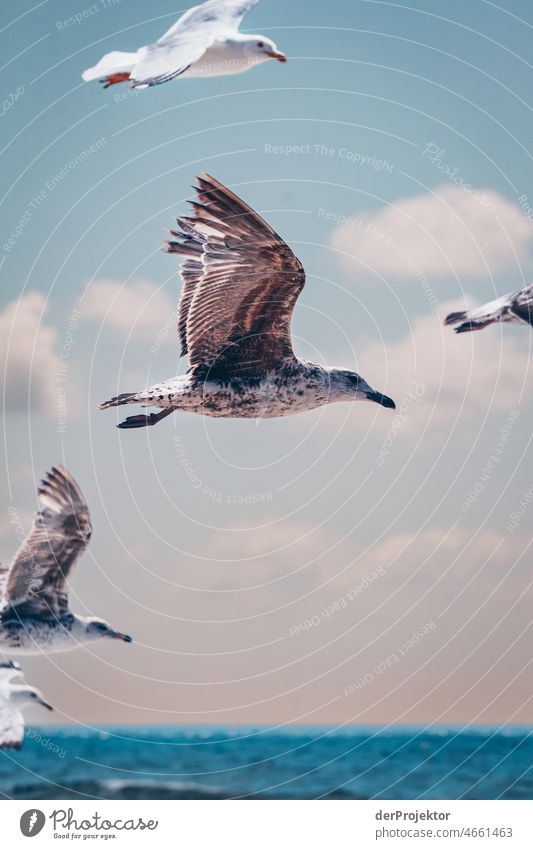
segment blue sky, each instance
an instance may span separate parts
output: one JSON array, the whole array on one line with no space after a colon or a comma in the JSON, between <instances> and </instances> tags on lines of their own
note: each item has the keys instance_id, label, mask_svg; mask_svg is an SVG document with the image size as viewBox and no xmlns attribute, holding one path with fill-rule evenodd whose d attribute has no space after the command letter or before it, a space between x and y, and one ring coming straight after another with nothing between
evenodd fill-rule
<instances>
[{"instance_id":1,"label":"blue sky","mask_svg":"<svg viewBox=\"0 0 533 849\"><path fill-rule=\"evenodd\" d=\"M27 527L35 506L35 482L50 465L63 461L81 483L93 512L94 540L72 582L72 607L105 616L137 638L133 646L106 647L26 661L28 675L58 707L58 722L336 722L531 721L530 658L529 516L507 529L530 487L531 337L526 327L495 328L459 339L441 324L451 307L488 300L530 280L533 237L528 205L533 205L531 11L528 2L382 2L375 0L321 4L265 0L251 11L242 29L271 36L290 59L286 65L270 62L239 76L171 82L145 92L81 82L81 73L110 49L129 50L158 37L184 11L163 0L84 3L51 0L35 5L23 2L2 11L1 205L2 217L0 320L5 412L0 553L5 562L19 543L10 508ZM308 279L293 320L298 353L320 361L353 367L398 402L398 415L367 405L339 406L284 420L261 422L212 421L177 415L149 432L118 432L114 412L96 413L96 405L118 391L134 390L181 370L172 319L180 289L177 263L158 249L176 214L183 213L194 175L205 170L227 183L267 217L304 262ZM372 684L345 695L348 686L370 672ZM307 619L315 624L290 636Z\"/></svg>"}]
</instances>

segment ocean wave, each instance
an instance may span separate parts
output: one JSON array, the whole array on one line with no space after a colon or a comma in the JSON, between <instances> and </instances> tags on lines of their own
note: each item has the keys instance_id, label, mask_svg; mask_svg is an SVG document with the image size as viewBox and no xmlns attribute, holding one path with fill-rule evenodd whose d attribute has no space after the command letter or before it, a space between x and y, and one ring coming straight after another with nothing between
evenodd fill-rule
<instances>
[{"instance_id":1,"label":"ocean wave","mask_svg":"<svg viewBox=\"0 0 533 849\"><path fill-rule=\"evenodd\" d=\"M201 746L196 729L168 729L111 728L79 733L69 730L67 739L55 732L49 736L68 752L68 758L58 758L48 749L29 738L20 753L4 755L0 751L0 796L17 799L96 800L281 799L344 799L380 797L384 790L393 793L392 798L424 798L436 788L440 798L531 798L531 780L527 773L533 758L533 729L519 726L461 728L456 726L433 726L429 728L352 728L339 733L334 729L305 729L287 734L275 729L240 738L241 729L228 729L204 728ZM140 734L150 739L135 740Z\"/></svg>"},{"instance_id":2,"label":"ocean wave","mask_svg":"<svg viewBox=\"0 0 533 849\"><path fill-rule=\"evenodd\" d=\"M155 780L132 780L104 779L102 780L84 780L74 781L66 788L47 783L43 797L43 782L32 782L15 784L3 788L3 792L8 798L19 799L36 799L40 798L61 799L74 799L93 798L111 800L153 799L158 800L183 800L228 799L232 797L223 788L192 782L163 782Z\"/></svg>"}]
</instances>

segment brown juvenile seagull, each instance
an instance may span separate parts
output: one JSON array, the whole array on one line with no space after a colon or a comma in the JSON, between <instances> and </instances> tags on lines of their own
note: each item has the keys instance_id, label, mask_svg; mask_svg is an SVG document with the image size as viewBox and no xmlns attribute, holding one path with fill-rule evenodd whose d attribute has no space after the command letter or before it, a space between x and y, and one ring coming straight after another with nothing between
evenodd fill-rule
<instances>
[{"instance_id":1,"label":"brown juvenile seagull","mask_svg":"<svg viewBox=\"0 0 533 849\"><path fill-rule=\"evenodd\" d=\"M506 323L510 322L533 325L533 283L525 287L469 311L455 312L448 315L445 320L445 325L460 325L454 328L456 333L461 333L478 330L495 323Z\"/></svg>"},{"instance_id":2,"label":"brown juvenile seagull","mask_svg":"<svg viewBox=\"0 0 533 849\"><path fill-rule=\"evenodd\" d=\"M73 614L69 608L66 581L73 567L88 545L92 530L89 510L79 486L67 470L60 466L51 470L42 482L38 492L41 508L34 516L32 528L9 566L0 565L0 651L10 654L32 654L68 651L85 642L103 638L112 638L131 643L131 637L116 631L100 619Z\"/></svg>"},{"instance_id":3,"label":"brown juvenile seagull","mask_svg":"<svg viewBox=\"0 0 533 849\"><path fill-rule=\"evenodd\" d=\"M289 247L261 216L217 180L207 175L197 178L197 200L191 202L195 214L178 219L179 230L170 232L177 240L166 243L166 251L186 257L181 272L183 289L178 308L178 330L182 356L189 354L189 373L162 382L140 392L121 394L102 404L99 409L131 404L163 408L158 414L132 416L117 426L124 428L137 428L153 425L176 410L217 417L240 418L269 418L289 415L339 401L369 400L389 408L396 408L392 400L374 389L359 375L351 370L326 367L297 358L293 352L290 327L293 309L305 282L304 268Z\"/></svg>"}]
</instances>

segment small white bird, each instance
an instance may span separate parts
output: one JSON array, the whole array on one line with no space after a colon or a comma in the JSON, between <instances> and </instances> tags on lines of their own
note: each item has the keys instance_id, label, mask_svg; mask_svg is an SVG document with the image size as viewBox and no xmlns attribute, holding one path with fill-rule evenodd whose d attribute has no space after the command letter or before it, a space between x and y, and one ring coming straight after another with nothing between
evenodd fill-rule
<instances>
[{"instance_id":1,"label":"small white bird","mask_svg":"<svg viewBox=\"0 0 533 849\"><path fill-rule=\"evenodd\" d=\"M306 280L303 266L285 242L262 217L224 185L207 175L198 178L197 199L191 202L195 214L178 219L179 230L171 232L177 239L167 244L166 251L186 258L181 270L183 288L178 310L178 330L182 355L188 354L191 367L186 375L176 377L135 393L123 393L102 404L99 410L131 403L162 408L158 414L131 416L118 426L124 429L152 426L176 410L216 417L261 419L291 415L336 402L366 400L394 410L395 401L371 387L360 375L349 369L327 367L297 358L292 348L291 327L292 312Z\"/></svg>"},{"instance_id":2,"label":"small white bird","mask_svg":"<svg viewBox=\"0 0 533 849\"><path fill-rule=\"evenodd\" d=\"M60 466L52 469L43 481L38 493L42 508L35 516L31 530L9 567L0 565L0 651L19 654L35 654L41 652L59 652L74 649L81 643L103 638L111 638L131 642L131 637L116 631L106 623L96 618L76 615L70 611L65 580L90 541L92 529L88 507L79 487L67 470Z\"/></svg>"},{"instance_id":3,"label":"small white bird","mask_svg":"<svg viewBox=\"0 0 533 849\"><path fill-rule=\"evenodd\" d=\"M164 83L178 76L187 77L208 77L238 74L270 59L286 62L286 57L269 38L259 35L242 34L237 32L245 14L260 0L210 0L189 10L156 42L140 48L135 52L114 51L104 55L97 65L83 72L82 78L87 81L100 79L105 88L128 80L132 88L143 88Z\"/></svg>"},{"instance_id":4,"label":"small white bird","mask_svg":"<svg viewBox=\"0 0 533 849\"><path fill-rule=\"evenodd\" d=\"M20 666L12 661L0 663L0 749L5 748L20 749L23 742L25 725L23 715L21 711L21 707L37 704L41 705L49 710L53 710L52 706L45 701L43 695L38 689L29 686L23 681ZM13 680L18 677L22 678L19 683L13 683Z\"/></svg>"},{"instance_id":5,"label":"small white bird","mask_svg":"<svg viewBox=\"0 0 533 849\"><path fill-rule=\"evenodd\" d=\"M445 325L460 324L454 328L456 333L461 333L478 330L495 323L506 323L510 322L533 325L533 283L472 310L452 313L445 318Z\"/></svg>"}]
</instances>

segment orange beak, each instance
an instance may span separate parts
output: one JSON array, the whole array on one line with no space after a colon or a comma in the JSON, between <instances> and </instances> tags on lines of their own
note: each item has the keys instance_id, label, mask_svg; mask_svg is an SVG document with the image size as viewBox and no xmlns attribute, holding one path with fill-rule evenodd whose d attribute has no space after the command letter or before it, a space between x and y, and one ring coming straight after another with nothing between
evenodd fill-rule
<instances>
[{"instance_id":1,"label":"orange beak","mask_svg":"<svg viewBox=\"0 0 533 849\"><path fill-rule=\"evenodd\" d=\"M268 54L271 58L277 59L279 61L283 63L287 63L287 58L284 53L278 52L272 52Z\"/></svg>"}]
</instances>

